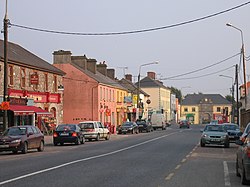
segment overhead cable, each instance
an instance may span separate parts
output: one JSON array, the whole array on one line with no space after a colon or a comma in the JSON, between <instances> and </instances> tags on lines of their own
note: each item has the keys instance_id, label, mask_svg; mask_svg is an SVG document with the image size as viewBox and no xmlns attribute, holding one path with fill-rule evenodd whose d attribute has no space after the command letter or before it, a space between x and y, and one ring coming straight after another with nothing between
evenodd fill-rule
<instances>
[{"instance_id":1,"label":"overhead cable","mask_svg":"<svg viewBox=\"0 0 250 187\"><path fill-rule=\"evenodd\" d=\"M18 27L24 29L32 30L37 31L51 33L56 34L73 35L92 36L96 36L115 35L121 35L132 34L149 32L167 29L184 25L196 22L210 18L223 14L242 7L248 5L250 2L250 1L247 2L239 5L222 11L212 14L198 18L192 20L186 21L179 23L174 24L165 26L152 28L139 30L130 31L114 32L93 33L72 32L60 31L51 30L38 28L32 27L30 27L9 22L9 25L12 26Z\"/></svg>"}]
</instances>

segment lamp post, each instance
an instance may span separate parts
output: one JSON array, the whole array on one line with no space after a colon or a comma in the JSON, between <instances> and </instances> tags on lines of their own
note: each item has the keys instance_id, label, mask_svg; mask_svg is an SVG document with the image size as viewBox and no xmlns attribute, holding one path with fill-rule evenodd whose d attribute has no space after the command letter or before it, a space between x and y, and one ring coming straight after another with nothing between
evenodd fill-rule
<instances>
[{"instance_id":1,"label":"lamp post","mask_svg":"<svg viewBox=\"0 0 250 187\"><path fill-rule=\"evenodd\" d=\"M155 62L147 63L140 65L139 68L138 80L137 91L137 109L141 108L139 107L140 95L140 81L141 67L150 65L154 64L158 64L160 62L156 61Z\"/></svg>"},{"instance_id":2,"label":"lamp post","mask_svg":"<svg viewBox=\"0 0 250 187\"><path fill-rule=\"evenodd\" d=\"M231 100L232 104L232 116L231 114L232 118L231 116L231 122L234 123L235 121L234 120L235 116L234 113L235 115L234 110L234 81L233 77L225 75L219 75L219 76L228 78L232 79L232 86L231 90L232 96L232 102Z\"/></svg>"},{"instance_id":3,"label":"lamp post","mask_svg":"<svg viewBox=\"0 0 250 187\"><path fill-rule=\"evenodd\" d=\"M246 76L246 69L245 54L244 42L243 37L243 31L237 27L236 27L229 23L228 23L225 25L233 28L239 31L240 31L241 35L241 39L242 45L241 50L243 61L243 70L244 82L244 86L245 102L245 110L247 106L247 91Z\"/></svg>"}]
</instances>

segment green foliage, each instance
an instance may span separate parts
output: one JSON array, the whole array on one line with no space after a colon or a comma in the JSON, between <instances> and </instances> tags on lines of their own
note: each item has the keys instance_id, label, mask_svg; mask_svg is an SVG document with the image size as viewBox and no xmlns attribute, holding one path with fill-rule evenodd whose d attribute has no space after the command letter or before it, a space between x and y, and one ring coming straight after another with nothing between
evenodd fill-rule
<instances>
[{"instance_id":1,"label":"green foliage","mask_svg":"<svg viewBox=\"0 0 250 187\"><path fill-rule=\"evenodd\" d=\"M171 91L171 93L176 95L176 99L177 97L179 101L181 104L182 99L182 95L181 90L178 89L174 87L170 87Z\"/></svg>"}]
</instances>

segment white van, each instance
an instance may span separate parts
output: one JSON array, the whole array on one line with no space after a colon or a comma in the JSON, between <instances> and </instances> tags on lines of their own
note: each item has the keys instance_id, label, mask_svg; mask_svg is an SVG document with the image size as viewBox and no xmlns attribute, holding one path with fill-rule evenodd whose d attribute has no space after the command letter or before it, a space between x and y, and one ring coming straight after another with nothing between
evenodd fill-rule
<instances>
[{"instance_id":1,"label":"white van","mask_svg":"<svg viewBox=\"0 0 250 187\"><path fill-rule=\"evenodd\" d=\"M164 114L158 113L153 113L151 116L150 120L152 124L153 129L155 130L159 128L161 128L163 130L167 129L166 128L166 122Z\"/></svg>"}]
</instances>

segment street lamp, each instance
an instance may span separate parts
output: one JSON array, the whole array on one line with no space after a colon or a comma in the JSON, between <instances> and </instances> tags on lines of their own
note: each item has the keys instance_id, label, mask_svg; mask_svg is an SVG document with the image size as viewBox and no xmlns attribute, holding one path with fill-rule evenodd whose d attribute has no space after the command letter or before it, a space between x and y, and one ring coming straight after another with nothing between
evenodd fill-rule
<instances>
[{"instance_id":1,"label":"street lamp","mask_svg":"<svg viewBox=\"0 0 250 187\"><path fill-rule=\"evenodd\" d=\"M231 122L234 123L235 122L234 119L235 118L234 111L234 78L230 76L224 75L219 75L219 76L228 78L232 79L232 91L231 89L232 93L232 109Z\"/></svg>"},{"instance_id":2,"label":"street lamp","mask_svg":"<svg viewBox=\"0 0 250 187\"><path fill-rule=\"evenodd\" d=\"M154 64L158 64L160 62L156 61L155 62L147 63L140 65L139 68L138 80L137 91L137 108L141 108L139 107L140 95L140 81L141 67L150 65Z\"/></svg>"},{"instance_id":3,"label":"street lamp","mask_svg":"<svg viewBox=\"0 0 250 187\"><path fill-rule=\"evenodd\" d=\"M237 27L236 27L229 23L228 23L225 25L233 28L239 31L240 31L241 35L241 39L242 43L241 51L243 59L243 66L244 82L244 86L245 102L245 110L247 106L247 91L246 76L246 70L245 55L244 43L243 36L243 31Z\"/></svg>"}]
</instances>

